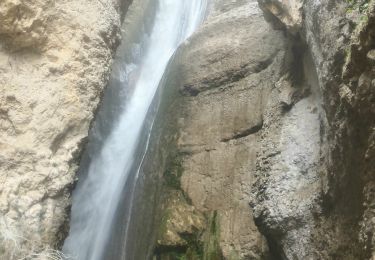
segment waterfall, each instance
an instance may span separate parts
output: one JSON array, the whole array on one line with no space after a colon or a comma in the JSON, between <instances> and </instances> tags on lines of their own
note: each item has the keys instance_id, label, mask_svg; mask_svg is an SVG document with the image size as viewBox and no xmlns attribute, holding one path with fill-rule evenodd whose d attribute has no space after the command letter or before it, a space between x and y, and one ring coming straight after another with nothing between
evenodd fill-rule
<instances>
[{"instance_id":1,"label":"waterfall","mask_svg":"<svg viewBox=\"0 0 375 260\"><path fill-rule=\"evenodd\" d=\"M97 127L103 127L110 126L105 137L97 136L91 137L90 142L96 138L99 145L89 145L88 150L92 149L96 151L88 151L90 159L88 165L85 165L85 174L81 176L74 192L69 235L64 244L63 251L77 260L95 260L104 259L104 255L114 222L116 211L128 178L132 176L136 178L139 160L139 145L147 114L168 63L179 45L191 35L202 20L206 5L205 0L150 0L154 13L148 30L144 28L139 28L141 35L134 36L128 35L137 39L125 39L119 49L115 63L109 88L113 86L111 97L116 98L114 111L116 112L113 122L96 122ZM107 120L100 115L97 120ZM98 132L91 131L90 135L94 135ZM151 17L143 17L144 21ZM138 0L134 0L133 6ZM151 130L151 124L147 137ZM131 24L123 23L127 26Z\"/></svg>"}]
</instances>

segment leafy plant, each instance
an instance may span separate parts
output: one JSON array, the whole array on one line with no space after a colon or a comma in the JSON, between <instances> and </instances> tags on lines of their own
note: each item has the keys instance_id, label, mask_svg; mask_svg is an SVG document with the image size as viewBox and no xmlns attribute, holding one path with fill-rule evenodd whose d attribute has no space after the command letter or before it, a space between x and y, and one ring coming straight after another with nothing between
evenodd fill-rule
<instances>
[{"instance_id":1,"label":"leafy plant","mask_svg":"<svg viewBox=\"0 0 375 260\"><path fill-rule=\"evenodd\" d=\"M181 189L181 179L180 181L183 172L182 163L182 158L178 155L174 155L176 156L172 156L172 157L167 164L166 170L165 170L164 174L164 178L167 186L173 189L177 190Z\"/></svg>"},{"instance_id":2,"label":"leafy plant","mask_svg":"<svg viewBox=\"0 0 375 260\"><path fill-rule=\"evenodd\" d=\"M363 13L368 9L370 0L346 0L346 1L348 5L347 10L349 12L353 12L351 11L357 10L361 13Z\"/></svg>"}]
</instances>

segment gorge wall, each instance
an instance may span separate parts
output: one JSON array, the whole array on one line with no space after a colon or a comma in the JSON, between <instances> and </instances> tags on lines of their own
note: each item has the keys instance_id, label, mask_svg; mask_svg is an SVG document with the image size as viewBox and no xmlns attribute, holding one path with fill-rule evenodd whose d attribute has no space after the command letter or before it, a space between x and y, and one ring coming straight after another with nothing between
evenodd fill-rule
<instances>
[{"instance_id":1,"label":"gorge wall","mask_svg":"<svg viewBox=\"0 0 375 260\"><path fill-rule=\"evenodd\" d=\"M285 31L294 44L298 55L294 62L303 65L297 60L304 56L311 57L310 65L304 64L303 84L307 83L311 93L308 97L296 103L282 119L283 125L274 133L279 136L277 142L270 141L269 132L263 135L261 155L258 159L257 180L254 186L257 193L252 205L255 211L254 216L259 227L283 258L332 259L369 259L374 257L373 223L374 211L374 199L373 195L374 183L374 130L375 117L374 102L374 66L372 53L375 47L374 36L374 22L375 6L373 1L349 1L345 2L329 1L258 1L266 17L273 25ZM313 97L315 92L319 99L314 102L320 117L314 119L298 112L306 101ZM278 155L267 159L271 147ZM285 134L298 135L289 140L284 138ZM290 116L294 117L295 125L288 120ZM313 131L312 125L321 128ZM274 128L270 125L266 130Z\"/></svg>"},{"instance_id":2,"label":"gorge wall","mask_svg":"<svg viewBox=\"0 0 375 260\"><path fill-rule=\"evenodd\" d=\"M158 253L164 258L175 249L189 247L189 240L195 240L194 248L188 248L190 257L216 259L224 257L230 259L258 259L268 255L267 243L254 224L249 206L251 185L255 168L258 132L263 126L262 106L264 93L262 89L268 89L275 82L284 62L285 50L285 39L282 32L275 31L265 22L256 2L252 1L212 2L208 19L201 28L182 48L175 59L172 69L177 78L167 83L167 88L177 88L177 93L169 99L176 100L169 108L169 113L173 113L171 122L176 124L175 152L169 159L164 174L167 197L163 218L158 239ZM199 246L200 236L205 237ZM257 40L262 38L262 44Z\"/></svg>"},{"instance_id":3,"label":"gorge wall","mask_svg":"<svg viewBox=\"0 0 375 260\"><path fill-rule=\"evenodd\" d=\"M176 259L375 259L375 69L375 2L366 0L357 1L313 0L211 0L206 21L201 27L178 51L165 76L164 89L160 91L160 105L137 192L131 232L143 233L132 241L132 255L137 259L155 258L163 260ZM0 259L42 258L58 248L65 237L68 224L71 192L87 133L107 82L113 57L120 38L121 19L130 1L111 0L49 1L3 0L0 7Z\"/></svg>"},{"instance_id":4,"label":"gorge wall","mask_svg":"<svg viewBox=\"0 0 375 260\"><path fill-rule=\"evenodd\" d=\"M166 87L175 89L168 108L162 113L170 117L167 124L169 137L175 135L168 143L174 145L172 156L167 158L163 173L164 185L163 209L155 253L161 259L247 259L369 259L374 256L374 159L374 125L375 121L374 98L374 2L364 1L339 2L335 1L212 1L207 20L200 30L183 46L176 58L171 78Z\"/></svg>"},{"instance_id":5,"label":"gorge wall","mask_svg":"<svg viewBox=\"0 0 375 260\"><path fill-rule=\"evenodd\" d=\"M105 0L97 1L84 0L80 1L68 0L64 1L40 0L34 1L20 0L2 0L0 4L0 185L0 258L9 260L16 259L40 259L54 253L51 249L58 248L65 236L69 213L71 192L82 148L88 134L88 130L101 97L103 90L107 83L113 56L120 39L121 17L130 1Z\"/></svg>"}]
</instances>

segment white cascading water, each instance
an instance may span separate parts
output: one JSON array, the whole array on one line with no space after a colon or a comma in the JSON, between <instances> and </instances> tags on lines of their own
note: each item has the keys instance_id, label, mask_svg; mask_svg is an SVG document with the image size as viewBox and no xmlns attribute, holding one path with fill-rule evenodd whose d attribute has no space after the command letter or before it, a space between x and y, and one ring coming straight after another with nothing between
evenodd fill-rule
<instances>
[{"instance_id":1,"label":"white cascading water","mask_svg":"<svg viewBox=\"0 0 375 260\"><path fill-rule=\"evenodd\" d=\"M121 72L126 79L133 76L128 74L137 66L137 79L127 82L127 88L132 89L131 96L123 100L125 109L123 109L101 149L91 161L88 169L87 176L80 181L73 195L73 201L71 223L69 235L64 244L63 249L64 253L77 260L103 260L116 212L124 187L129 176L133 174L135 155L146 116L170 59L180 44L192 34L202 20L206 5L206 0L153 0L158 2L156 14L152 28L141 44L145 48L139 59L138 66L123 60L123 68Z\"/></svg>"}]
</instances>

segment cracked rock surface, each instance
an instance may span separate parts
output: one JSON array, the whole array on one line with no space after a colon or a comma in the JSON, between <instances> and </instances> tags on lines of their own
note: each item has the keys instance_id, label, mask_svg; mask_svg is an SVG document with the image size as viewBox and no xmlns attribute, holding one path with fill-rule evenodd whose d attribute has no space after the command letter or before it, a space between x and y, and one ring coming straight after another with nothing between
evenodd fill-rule
<instances>
[{"instance_id":1,"label":"cracked rock surface","mask_svg":"<svg viewBox=\"0 0 375 260\"><path fill-rule=\"evenodd\" d=\"M374 114L374 1L360 1L350 4L336 1L258 0L259 8L254 1L218 1L212 2L209 16L205 24L183 47L177 60L178 82L174 87L179 89L179 109L174 109L177 132L177 148L181 155L181 189L197 210L207 215L216 211L219 221L219 249L224 259L260 259L268 257L272 259L369 259L374 256L374 159Z\"/></svg>"},{"instance_id":2,"label":"cracked rock surface","mask_svg":"<svg viewBox=\"0 0 375 260\"><path fill-rule=\"evenodd\" d=\"M275 31L265 20L255 1L244 1L238 0L229 2L225 1L214 1L211 6L209 17L200 29L187 41L178 54L174 66L179 79L172 87L178 89L177 102L180 109L171 109L168 113L174 113L178 137L176 143L178 153L181 159L181 190L189 199L191 205L200 213L210 217L214 212L217 218L218 242L221 257L225 259L259 259L267 257L269 253L266 241L259 232L252 219L252 211L249 205L251 188L254 177L256 154L259 145L258 141L263 124L263 109L267 94L279 78L286 55L285 40L281 31Z\"/></svg>"},{"instance_id":3,"label":"cracked rock surface","mask_svg":"<svg viewBox=\"0 0 375 260\"><path fill-rule=\"evenodd\" d=\"M374 65L371 53L375 43L374 21L375 11L375 1L354 1L350 3L331 1L299 1L257 0L269 21L277 28L285 31L295 55L293 59L294 66L288 68L289 74L295 74L298 67L304 68L299 79L290 81L300 89L310 89L296 102L290 102L290 98L283 98L284 114L275 114L276 109L269 108L265 118L261 141L261 147L257 163L257 180L253 186L256 195L252 203L256 222L270 243L273 251L283 259L370 259L374 258L374 209L374 160L369 159L374 153L374 125L375 121L374 98ZM301 19L289 19L295 12L293 6L297 6ZM281 81L280 85L288 85Z\"/></svg>"},{"instance_id":4,"label":"cracked rock surface","mask_svg":"<svg viewBox=\"0 0 375 260\"><path fill-rule=\"evenodd\" d=\"M114 53L119 40L119 31L121 20L120 6L126 2L108 0L104 1L53 1L1 0L0 6L0 190L0 259L20 259L58 246L64 236L70 202L70 194L76 171L80 153L102 92L107 82Z\"/></svg>"}]
</instances>

